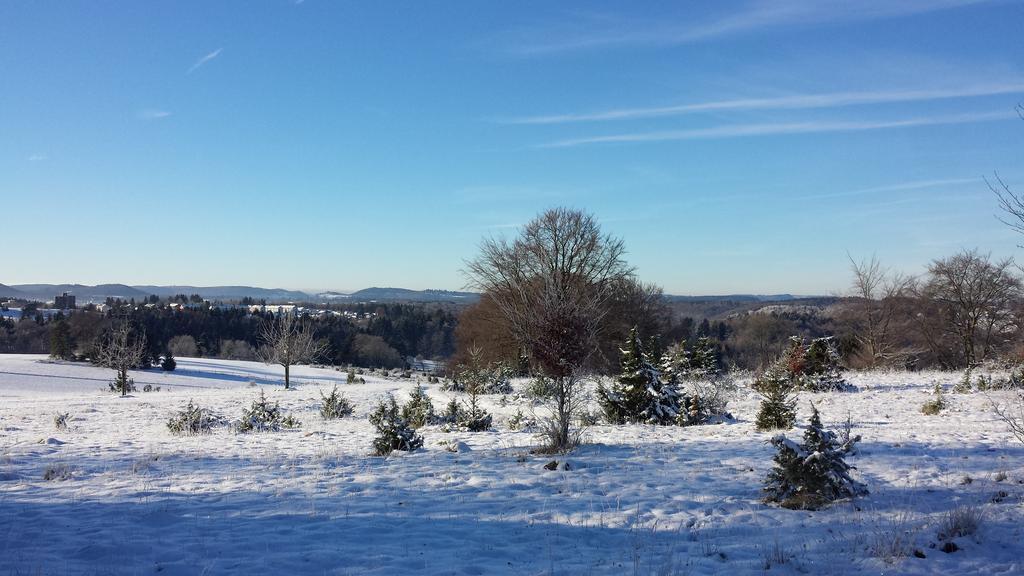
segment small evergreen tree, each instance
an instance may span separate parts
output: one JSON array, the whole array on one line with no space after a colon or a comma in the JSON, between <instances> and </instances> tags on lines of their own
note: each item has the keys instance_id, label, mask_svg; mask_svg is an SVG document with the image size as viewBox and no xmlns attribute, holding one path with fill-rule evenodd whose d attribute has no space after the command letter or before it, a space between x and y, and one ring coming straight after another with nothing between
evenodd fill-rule
<instances>
[{"instance_id":1,"label":"small evergreen tree","mask_svg":"<svg viewBox=\"0 0 1024 576\"><path fill-rule=\"evenodd\" d=\"M265 398L265 393L261 390L258 398L254 400L251 406L243 411L243 415L237 426L238 432L258 432L277 431L283 428L298 428L301 424L290 415L285 415L277 402L272 404Z\"/></svg>"},{"instance_id":2,"label":"small evergreen tree","mask_svg":"<svg viewBox=\"0 0 1024 576\"><path fill-rule=\"evenodd\" d=\"M385 456L396 450L405 451L413 451L423 446L423 438L417 434L399 414L399 409L393 396L389 394L385 399L381 400L377 408L370 416L370 421L377 431L377 435L373 441L374 455Z\"/></svg>"},{"instance_id":3,"label":"small evergreen tree","mask_svg":"<svg viewBox=\"0 0 1024 576\"><path fill-rule=\"evenodd\" d=\"M512 392L511 379L516 370L502 363L489 364L483 361L483 350L475 344L468 349L469 357L467 362L456 367L453 377L445 383L444 389L448 391L469 392L471 388L478 394L507 394Z\"/></svg>"},{"instance_id":4,"label":"small evergreen tree","mask_svg":"<svg viewBox=\"0 0 1024 576\"><path fill-rule=\"evenodd\" d=\"M690 360L690 370L686 377L697 379L710 379L718 376L720 372L717 347L709 336L703 336L698 339L693 348Z\"/></svg>"},{"instance_id":5,"label":"small evergreen tree","mask_svg":"<svg viewBox=\"0 0 1024 576\"><path fill-rule=\"evenodd\" d=\"M345 396L338 391L337 385L335 385L330 394L325 396L322 391L320 393L322 401L320 409L320 413L323 419L327 420L332 419L339 419L352 414L353 410L353 406Z\"/></svg>"},{"instance_id":6,"label":"small evergreen tree","mask_svg":"<svg viewBox=\"0 0 1024 576\"><path fill-rule=\"evenodd\" d=\"M812 415L800 445L779 434L769 441L777 450L774 460L775 466L766 479L764 491L768 502L778 502L785 508L817 510L841 498L850 498L866 494L868 489L864 485L852 479L849 473L854 468L845 462L844 457L860 439L858 435L842 443L838 440L836 434L823 428L818 411L812 404Z\"/></svg>"},{"instance_id":7,"label":"small evergreen tree","mask_svg":"<svg viewBox=\"0 0 1024 576\"><path fill-rule=\"evenodd\" d=\"M484 431L490 429L493 420L491 414L484 410L478 404L476 394L471 394L468 410L463 410L461 414L461 419L457 421L458 426L468 431L475 432Z\"/></svg>"},{"instance_id":8,"label":"small evergreen tree","mask_svg":"<svg viewBox=\"0 0 1024 576\"><path fill-rule=\"evenodd\" d=\"M802 377L801 388L812 391L846 391L852 389L842 376L841 372L840 357L834 338L830 337L814 338L805 351L804 373Z\"/></svg>"},{"instance_id":9,"label":"small evergreen tree","mask_svg":"<svg viewBox=\"0 0 1024 576\"><path fill-rule=\"evenodd\" d=\"M171 433L177 435L192 435L208 433L212 431L213 426L220 423L222 419L211 413L208 409L202 408L194 404L190 398L187 405L181 410L177 412L168 420L167 425Z\"/></svg>"},{"instance_id":10,"label":"small evergreen tree","mask_svg":"<svg viewBox=\"0 0 1024 576\"><path fill-rule=\"evenodd\" d=\"M674 382L662 383L659 373L646 354L635 327L630 333L623 349L621 362L622 373L610 389L600 382L597 390L598 401L607 420L613 423L626 423L675 424L679 416L681 395Z\"/></svg>"},{"instance_id":11,"label":"small evergreen tree","mask_svg":"<svg viewBox=\"0 0 1024 576\"><path fill-rule=\"evenodd\" d=\"M665 382L678 385L684 380L688 378L691 370L691 363L690 352L686 347L685 340L670 348L662 355L660 364L659 366L662 378Z\"/></svg>"},{"instance_id":12,"label":"small evergreen tree","mask_svg":"<svg viewBox=\"0 0 1024 576\"><path fill-rule=\"evenodd\" d=\"M444 423L449 424L456 424L464 419L464 411L456 399L452 398L447 405L444 413L441 418Z\"/></svg>"},{"instance_id":13,"label":"small evergreen tree","mask_svg":"<svg viewBox=\"0 0 1024 576\"><path fill-rule=\"evenodd\" d=\"M176 370L176 362L172 354L169 349L164 355L160 365L162 370L168 372Z\"/></svg>"},{"instance_id":14,"label":"small evergreen tree","mask_svg":"<svg viewBox=\"0 0 1024 576\"><path fill-rule=\"evenodd\" d=\"M792 381L776 366L768 369L755 380L753 387L761 396L762 400L756 418L756 426L758 430L790 429L793 425L795 420L795 400L792 395L794 387Z\"/></svg>"},{"instance_id":15,"label":"small evergreen tree","mask_svg":"<svg viewBox=\"0 0 1024 576\"><path fill-rule=\"evenodd\" d=\"M972 371L971 367L967 367L964 373L952 390L956 393L968 393L972 391L973 384L972 379ZM985 387L979 385L979 389L984 389ZM984 380L980 380L980 382L984 382ZM979 379L982 377L979 374Z\"/></svg>"},{"instance_id":16,"label":"small evergreen tree","mask_svg":"<svg viewBox=\"0 0 1024 576\"><path fill-rule=\"evenodd\" d=\"M62 317L52 324L50 334L50 356L57 359L68 360L73 359L74 355L74 347L68 322Z\"/></svg>"},{"instance_id":17,"label":"small evergreen tree","mask_svg":"<svg viewBox=\"0 0 1024 576\"><path fill-rule=\"evenodd\" d=\"M416 386L411 393L409 401L403 406L401 412L402 418L406 420L411 427L417 429L432 423L435 418L433 406L431 401L424 388L420 386Z\"/></svg>"},{"instance_id":18,"label":"small evergreen tree","mask_svg":"<svg viewBox=\"0 0 1024 576\"><path fill-rule=\"evenodd\" d=\"M933 390L934 398L926 402L922 405L921 412L927 415L936 415L946 408L947 404L943 394L941 385L939 383L935 383Z\"/></svg>"}]
</instances>

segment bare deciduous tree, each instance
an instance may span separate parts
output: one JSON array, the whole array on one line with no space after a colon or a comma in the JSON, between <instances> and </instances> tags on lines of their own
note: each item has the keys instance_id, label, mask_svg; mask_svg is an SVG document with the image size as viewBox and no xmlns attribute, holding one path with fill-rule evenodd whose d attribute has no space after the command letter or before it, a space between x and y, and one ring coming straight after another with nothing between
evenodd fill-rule
<instances>
[{"instance_id":1,"label":"bare deciduous tree","mask_svg":"<svg viewBox=\"0 0 1024 576\"><path fill-rule=\"evenodd\" d=\"M997 418L1001 420L1006 424L1010 431L1020 442L1024 443L1024 395L1018 395L1016 402L1004 406L992 401L993 411Z\"/></svg>"},{"instance_id":2,"label":"bare deciduous tree","mask_svg":"<svg viewBox=\"0 0 1024 576\"><path fill-rule=\"evenodd\" d=\"M1019 329L1013 307L1021 295L1021 280L1011 272L1013 265L1013 258L992 262L989 255L982 255L972 249L934 262L929 267L929 273L925 282L915 288L924 310L918 314L920 328L933 350L945 349L943 340L951 339L959 350L959 363L944 361L945 365L956 364L971 366L989 357Z\"/></svg>"},{"instance_id":3,"label":"bare deciduous tree","mask_svg":"<svg viewBox=\"0 0 1024 576\"><path fill-rule=\"evenodd\" d=\"M128 377L128 371L138 367L142 361L146 348L146 337L141 334L133 335L130 323L126 320L122 320L112 331L109 338L101 341L97 346L95 360L98 364L115 370L117 375L112 387L124 397L131 390L132 384Z\"/></svg>"},{"instance_id":4,"label":"bare deciduous tree","mask_svg":"<svg viewBox=\"0 0 1024 576\"><path fill-rule=\"evenodd\" d=\"M997 196L1000 210L1003 212L1003 216L996 216L999 220L1017 233L1024 234L1024 194L1016 194L996 172L991 180L984 178L989 189Z\"/></svg>"},{"instance_id":5,"label":"bare deciduous tree","mask_svg":"<svg viewBox=\"0 0 1024 576\"><path fill-rule=\"evenodd\" d=\"M290 386L290 367L296 364L313 361L324 353L327 348L326 344L320 342L315 339L313 330L292 314L284 313L278 317L264 321L260 327L259 338L262 343L256 354L263 363L280 365L284 368L285 384L287 390Z\"/></svg>"},{"instance_id":6,"label":"bare deciduous tree","mask_svg":"<svg viewBox=\"0 0 1024 576\"><path fill-rule=\"evenodd\" d=\"M506 321L514 339L527 351L533 364L553 381L552 416L548 429L549 449L556 452L571 449L575 439L570 429L574 414L580 406L582 389L579 371L597 347L597 338L616 284L632 277L632 270L623 259L625 249L621 240L602 233L596 219L582 211L558 208L544 212L526 225L514 242L490 238L482 242L479 257L466 263L470 286L486 294Z\"/></svg>"},{"instance_id":7,"label":"bare deciduous tree","mask_svg":"<svg viewBox=\"0 0 1024 576\"><path fill-rule=\"evenodd\" d=\"M870 260L855 261L850 257L851 269L854 275L852 289L853 295L856 299L852 306L854 314L855 336L861 347L861 352L868 367L876 367L892 359L895 351L893 327L895 317L911 283L911 278L897 272L892 272L882 267L877 258L873 255Z\"/></svg>"}]
</instances>

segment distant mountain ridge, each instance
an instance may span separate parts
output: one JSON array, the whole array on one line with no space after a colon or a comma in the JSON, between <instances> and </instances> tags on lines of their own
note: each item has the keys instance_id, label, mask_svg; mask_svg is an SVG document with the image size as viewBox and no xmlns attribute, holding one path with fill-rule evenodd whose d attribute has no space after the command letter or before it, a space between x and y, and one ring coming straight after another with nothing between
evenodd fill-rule
<instances>
[{"instance_id":1,"label":"distant mountain ridge","mask_svg":"<svg viewBox=\"0 0 1024 576\"><path fill-rule=\"evenodd\" d=\"M77 284L34 284L8 285L0 284L0 297L17 298L44 301L52 301L54 297L64 292L75 295L80 303L101 302L109 298L142 300L152 295L164 298L182 294L189 295L196 294L205 299L213 301L235 301L248 298L270 302L359 302L382 301L431 302L474 302L480 297L477 293L442 290L419 290L373 287L351 293L325 292L314 294L296 290L242 286L141 285L107 284L92 286Z\"/></svg>"},{"instance_id":2,"label":"distant mountain ridge","mask_svg":"<svg viewBox=\"0 0 1024 576\"><path fill-rule=\"evenodd\" d=\"M257 287L243 286L212 286L202 287L183 285L165 286L142 285L133 287L150 294L166 297L182 294L188 295L197 294L206 299L213 300L239 300L249 297L257 300L280 301L297 301L308 300L311 295L301 291L274 288L270 289Z\"/></svg>"},{"instance_id":3,"label":"distant mountain ridge","mask_svg":"<svg viewBox=\"0 0 1024 576\"><path fill-rule=\"evenodd\" d=\"M0 297L52 301L55 296L65 292L75 295L80 303L101 302L107 298L132 299L141 300L151 295L164 298L182 294L188 295L197 294L205 299L213 301L236 301L248 298L276 303L285 302L335 303L352 302L422 302L473 303L479 300L479 293L435 289L417 290L394 287L371 287L349 293L334 291L311 293L295 290L246 286L138 285L112 284L102 284L93 286L78 284L24 284L10 285L0 284ZM766 295L748 294L694 296L684 295L665 295L666 301L678 303L723 302L747 303L768 302L783 302L816 297L785 294Z\"/></svg>"},{"instance_id":4,"label":"distant mountain ridge","mask_svg":"<svg viewBox=\"0 0 1024 576\"><path fill-rule=\"evenodd\" d=\"M83 302L92 301L102 301L109 297L125 299L135 298L140 299L145 298L148 294L136 288L122 284L103 284L92 286L77 284L22 284L10 286L22 293L21 297L35 299L43 301L51 301L56 296L66 292L75 295L78 300Z\"/></svg>"},{"instance_id":5,"label":"distant mountain ridge","mask_svg":"<svg viewBox=\"0 0 1024 576\"><path fill-rule=\"evenodd\" d=\"M26 295L24 293L16 289L6 285L0 283L0 297L23 297Z\"/></svg>"},{"instance_id":6,"label":"distant mountain ridge","mask_svg":"<svg viewBox=\"0 0 1024 576\"><path fill-rule=\"evenodd\" d=\"M463 292L431 289L423 290L417 290L389 287L373 287L360 290L344 296L344 299L352 302L381 301L443 302L458 302L469 303L476 302L479 298L479 294L471 292Z\"/></svg>"},{"instance_id":7,"label":"distant mountain ridge","mask_svg":"<svg viewBox=\"0 0 1024 576\"><path fill-rule=\"evenodd\" d=\"M812 298L815 296L795 296L791 294L759 295L755 294L734 294L730 295L708 295L694 296L672 295L664 295L670 301L684 301L703 302L718 301L741 302L773 302L793 300L808 298Z\"/></svg>"}]
</instances>

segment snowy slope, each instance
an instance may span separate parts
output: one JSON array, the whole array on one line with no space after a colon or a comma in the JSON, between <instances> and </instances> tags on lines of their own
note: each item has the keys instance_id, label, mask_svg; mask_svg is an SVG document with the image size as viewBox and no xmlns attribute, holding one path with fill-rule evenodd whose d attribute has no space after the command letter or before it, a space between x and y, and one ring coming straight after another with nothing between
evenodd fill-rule
<instances>
[{"instance_id":1,"label":"snowy slope","mask_svg":"<svg viewBox=\"0 0 1024 576\"><path fill-rule=\"evenodd\" d=\"M112 373L92 366L50 362L41 356L0 356L0 573L83 574L283 574L763 574L767 562L773 574L1024 574L1022 535L1024 450L991 415L984 395L950 395L952 409L931 418L917 411L936 380L952 387L958 374L854 374L859 393L802 396L801 418L813 399L831 427L850 416L865 441L853 461L872 494L818 513L770 508L759 501L760 482L772 464L768 435L752 430L757 399L746 392L732 404L736 424L701 427L597 426L589 429L591 444L568 456L569 471L545 471L549 458L530 455L531 433L509 431L505 422L518 406L499 406L499 397L486 398L486 407L497 415L494 432L450 434L428 426L425 449L388 458L370 457L372 429L366 417L382 393L393 392L403 402L413 383L368 377L365 385L346 385L344 372L303 367L293 369L297 390L282 390L280 369L247 362L179 358L176 373L135 372L136 385L160 386L162 390L120 398L103 391ZM239 436L225 427L208 436L178 438L165 429L168 416L190 399L235 419L261 388L304 423L301 430ZM962 550L948 554L928 546L937 542L938 522L947 511L963 503L982 508L986 517L978 535L955 540ZM357 407L352 418L324 423L318 416L319 392L337 384ZM881 551L902 538L927 557L889 561ZM71 411L71 429L56 432L52 416L58 411ZM429 391L439 411L451 396L431 384ZM43 480L46 470L70 473L68 480ZM441 442L463 442L469 450L448 452Z\"/></svg>"}]
</instances>

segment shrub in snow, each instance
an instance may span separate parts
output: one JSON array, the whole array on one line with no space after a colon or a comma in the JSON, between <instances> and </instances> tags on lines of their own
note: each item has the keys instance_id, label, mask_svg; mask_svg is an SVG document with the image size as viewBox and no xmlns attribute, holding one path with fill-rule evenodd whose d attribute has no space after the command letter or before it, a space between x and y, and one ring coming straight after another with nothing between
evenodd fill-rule
<instances>
[{"instance_id":1,"label":"shrub in snow","mask_svg":"<svg viewBox=\"0 0 1024 576\"><path fill-rule=\"evenodd\" d=\"M48 465L44 471L43 478L46 481L51 481L58 480L63 481L72 479L73 472L68 465L60 463L55 464Z\"/></svg>"},{"instance_id":2,"label":"shrub in snow","mask_svg":"<svg viewBox=\"0 0 1024 576\"><path fill-rule=\"evenodd\" d=\"M474 432L485 431L491 428L493 418L491 414L481 409L472 395L469 404L466 408L454 398L446 405L446 409L439 420L444 424L443 429L447 431L460 430Z\"/></svg>"},{"instance_id":3,"label":"shrub in snow","mask_svg":"<svg viewBox=\"0 0 1024 576\"><path fill-rule=\"evenodd\" d=\"M59 412L55 414L53 419L54 423L55 429L59 431L64 431L68 430L68 425L67 423L70 415L67 411L63 413Z\"/></svg>"},{"instance_id":4,"label":"shrub in snow","mask_svg":"<svg viewBox=\"0 0 1024 576\"><path fill-rule=\"evenodd\" d=\"M524 415L521 409L517 409L516 413L508 419L507 423L509 430L513 431L528 430L534 427L537 424L535 420Z\"/></svg>"},{"instance_id":5,"label":"shrub in snow","mask_svg":"<svg viewBox=\"0 0 1024 576\"><path fill-rule=\"evenodd\" d=\"M939 527L938 538L942 540L951 540L955 538L975 535L984 521L984 510L979 506L964 505L950 510L943 517Z\"/></svg>"},{"instance_id":6,"label":"shrub in snow","mask_svg":"<svg viewBox=\"0 0 1024 576\"><path fill-rule=\"evenodd\" d=\"M173 414L166 424L172 434L181 435L191 435L202 434L211 432L213 427L222 422L222 419L214 415L207 409L196 406L190 398L187 405L181 410Z\"/></svg>"},{"instance_id":7,"label":"shrub in snow","mask_svg":"<svg viewBox=\"0 0 1024 576\"><path fill-rule=\"evenodd\" d=\"M169 351L165 353L165 354L160 364L161 369L168 372L176 370L176 362L171 352Z\"/></svg>"},{"instance_id":8,"label":"shrub in snow","mask_svg":"<svg viewBox=\"0 0 1024 576\"><path fill-rule=\"evenodd\" d=\"M381 456L387 455L396 450L405 451L413 451L423 446L423 438L416 433L401 416L394 397L389 394L386 398L379 403L378 407L370 416L370 422L375 427L377 434L373 441L374 454Z\"/></svg>"},{"instance_id":9,"label":"shrub in snow","mask_svg":"<svg viewBox=\"0 0 1024 576\"><path fill-rule=\"evenodd\" d=\"M682 382L682 393L677 424L684 426L697 425L733 419L727 410L728 397L735 391L735 381L730 377L719 375L715 376L706 373L702 376L693 376Z\"/></svg>"},{"instance_id":10,"label":"shrub in snow","mask_svg":"<svg viewBox=\"0 0 1024 576\"><path fill-rule=\"evenodd\" d=\"M1020 389L1024 388L1024 368L1019 366L1012 370L1006 378L1001 380L999 384L1002 389ZM991 385L991 378L989 378L989 382Z\"/></svg>"},{"instance_id":11,"label":"shrub in snow","mask_svg":"<svg viewBox=\"0 0 1024 576\"><path fill-rule=\"evenodd\" d=\"M339 392L335 384L330 394L325 396L322 391L320 393L322 401L320 409L320 413L323 419L339 419L352 414L353 410L353 406L345 396Z\"/></svg>"},{"instance_id":12,"label":"shrub in snow","mask_svg":"<svg viewBox=\"0 0 1024 576\"><path fill-rule=\"evenodd\" d=\"M468 409L462 411L462 419L457 422L458 427L467 431L474 432L486 431L491 428L493 418L491 414L487 412L478 406L475 401L471 401Z\"/></svg>"},{"instance_id":13,"label":"shrub in snow","mask_svg":"<svg viewBox=\"0 0 1024 576\"><path fill-rule=\"evenodd\" d=\"M433 422L436 417L432 403L424 388L420 386L416 386L410 395L410 399L402 408L401 415L412 428L420 428Z\"/></svg>"},{"instance_id":14,"label":"shrub in snow","mask_svg":"<svg viewBox=\"0 0 1024 576\"><path fill-rule=\"evenodd\" d=\"M542 375L532 378L524 391L527 397L535 401L543 401L552 397L553 393L553 384L552 380Z\"/></svg>"},{"instance_id":15,"label":"shrub in snow","mask_svg":"<svg viewBox=\"0 0 1024 576\"><path fill-rule=\"evenodd\" d=\"M640 337L634 327L631 331L621 352L622 373L610 387L600 382L597 391L598 402L607 420L614 424L629 423L676 424L679 416L681 396L675 382L662 382L659 371L653 364L644 350Z\"/></svg>"},{"instance_id":16,"label":"shrub in snow","mask_svg":"<svg viewBox=\"0 0 1024 576\"><path fill-rule=\"evenodd\" d=\"M110 391L124 395L137 391L134 381L134 379L130 378L123 374L119 374L115 379L115 380L108 383L108 387Z\"/></svg>"},{"instance_id":17,"label":"shrub in snow","mask_svg":"<svg viewBox=\"0 0 1024 576\"><path fill-rule=\"evenodd\" d=\"M921 407L921 412L927 415L936 415L946 408L947 404L943 395L941 385L936 383L933 390L934 398L924 403Z\"/></svg>"},{"instance_id":18,"label":"shrub in snow","mask_svg":"<svg viewBox=\"0 0 1024 576\"><path fill-rule=\"evenodd\" d=\"M755 379L753 387L762 397L761 403L756 418L755 423L758 430L790 429L795 421L795 399L793 395L794 386L791 380L776 367L771 367Z\"/></svg>"},{"instance_id":19,"label":"shrub in snow","mask_svg":"<svg viewBox=\"0 0 1024 576\"><path fill-rule=\"evenodd\" d=\"M765 487L766 501L780 503L784 508L814 510L819 509L839 499L856 497L868 493L864 485L852 479L849 472L854 468L845 462L844 457L861 437L856 437L842 444L833 432L823 429L817 409L812 404L812 414L801 445L780 434L769 441L777 450L774 460L775 466L766 479Z\"/></svg>"},{"instance_id":20,"label":"shrub in snow","mask_svg":"<svg viewBox=\"0 0 1024 576\"><path fill-rule=\"evenodd\" d=\"M350 369L347 373L346 378L346 383L349 384L354 384L356 381L356 374L354 370Z\"/></svg>"},{"instance_id":21,"label":"shrub in snow","mask_svg":"<svg viewBox=\"0 0 1024 576\"><path fill-rule=\"evenodd\" d=\"M261 390L260 395L249 408L244 410L241 420L237 423L237 430L242 433L251 432L279 431L283 428L298 428L301 424L290 415L285 415L277 402L272 404L265 398L265 393Z\"/></svg>"}]
</instances>

